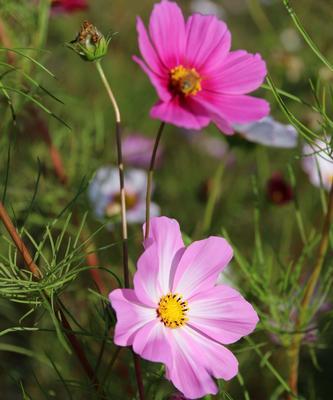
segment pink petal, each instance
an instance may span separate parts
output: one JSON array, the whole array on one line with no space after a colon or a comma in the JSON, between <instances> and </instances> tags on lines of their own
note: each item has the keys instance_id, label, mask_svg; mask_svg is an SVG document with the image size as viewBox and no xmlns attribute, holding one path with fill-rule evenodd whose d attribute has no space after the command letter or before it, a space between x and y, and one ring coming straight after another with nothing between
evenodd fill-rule
<instances>
[{"instance_id":1,"label":"pink petal","mask_svg":"<svg viewBox=\"0 0 333 400\"><path fill-rule=\"evenodd\" d=\"M147 323L156 318L156 309L148 308L141 303L132 289L116 289L109 294L109 299L117 315L117 323L115 328L114 339L115 344L122 346L127 346L132 345L135 334Z\"/></svg>"},{"instance_id":2,"label":"pink petal","mask_svg":"<svg viewBox=\"0 0 333 400\"><path fill-rule=\"evenodd\" d=\"M234 129L231 124L222 117L221 116L216 114L212 114L212 118L217 128L223 133L227 135L231 135L234 134Z\"/></svg>"},{"instance_id":3,"label":"pink petal","mask_svg":"<svg viewBox=\"0 0 333 400\"><path fill-rule=\"evenodd\" d=\"M168 81L149 69L145 63L139 58L135 56L131 57L142 69L147 75L149 78L152 84L155 88L158 95L160 99L164 101L168 101L171 99L171 95L168 89Z\"/></svg>"},{"instance_id":4,"label":"pink petal","mask_svg":"<svg viewBox=\"0 0 333 400\"><path fill-rule=\"evenodd\" d=\"M176 3L163 0L161 2L155 5L150 18L149 27L149 33L155 48L160 58L166 67L170 69L182 63L181 59L184 52L185 42L185 23L184 18L180 9Z\"/></svg>"},{"instance_id":5,"label":"pink petal","mask_svg":"<svg viewBox=\"0 0 333 400\"><path fill-rule=\"evenodd\" d=\"M174 329L169 336L172 352L172 365L167 365L167 376L177 388L184 394L186 398L193 399L200 398L208 394L216 394L218 390L216 385L212 377L229 380L237 374L238 370L238 364L237 360L229 350L188 327L184 327L180 329Z\"/></svg>"},{"instance_id":6,"label":"pink petal","mask_svg":"<svg viewBox=\"0 0 333 400\"><path fill-rule=\"evenodd\" d=\"M235 290L225 285L219 285L204 292L199 293L195 296L191 298L188 315L190 326L215 340L224 344L228 344L236 342L242 337L249 334L254 330L259 319L257 314L250 303L249 303Z\"/></svg>"},{"instance_id":7,"label":"pink petal","mask_svg":"<svg viewBox=\"0 0 333 400\"><path fill-rule=\"evenodd\" d=\"M185 55L185 66L195 67L200 73L204 75L211 71L221 67L222 64L230 49L231 41L231 36L225 23L217 19L216 16L204 16L200 14L195 14L189 18L186 25L186 33L187 37Z\"/></svg>"},{"instance_id":8,"label":"pink petal","mask_svg":"<svg viewBox=\"0 0 333 400\"><path fill-rule=\"evenodd\" d=\"M155 217L150 220L150 227L148 240L144 244L146 249L144 255L149 249L153 248L153 254L150 261L151 265L151 270L155 269L157 272L157 278L159 287L161 291L160 295L166 294L170 292L173 278L174 270L178 263L180 256L184 250L184 246L179 225L176 220L165 217ZM154 275L148 269L142 273L142 279L147 280ZM141 268L138 264L138 272Z\"/></svg>"},{"instance_id":9,"label":"pink petal","mask_svg":"<svg viewBox=\"0 0 333 400\"><path fill-rule=\"evenodd\" d=\"M210 76L206 79L202 81L203 87L206 90L214 91L226 94L233 94L237 95L241 94L245 94L253 91L260 87L264 80L267 72L265 63L259 54L250 54L245 51L241 50L229 53L224 61L223 65L218 73Z\"/></svg>"},{"instance_id":10,"label":"pink petal","mask_svg":"<svg viewBox=\"0 0 333 400\"><path fill-rule=\"evenodd\" d=\"M146 29L140 17L137 18L137 23L136 28L137 26L138 39L139 47L141 54L149 68L151 70L157 75L164 76L168 74L168 71L163 64L160 59L156 51L153 47L148 36Z\"/></svg>"},{"instance_id":11,"label":"pink petal","mask_svg":"<svg viewBox=\"0 0 333 400\"><path fill-rule=\"evenodd\" d=\"M200 105L190 99L183 99L178 96L168 102L164 102L160 101L151 109L150 115L152 118L161 120L165 122L170 123L179 127L188 129L199 130L206 126L210 123L210 118L208 113L204 111Z\"/></svg>"},{"instance_id":12,"label":"pink petal","mask_svg":"<svg viewBox=\"0 0 333 400\"><path fill-rule=\"evenodd\" d=\"M134 288L138 298L142 303L149 307L156 308L160 298L163 294L160 283L158 279L159 269L158 271L159 266L157 262L159 256L158 252L158 248L155 243L143 252L139 259L137 263L137 270L134 276Z\"/></svg>"},{"instance_id":13,"label":"pink petal","mask_svg":"<svg viewBox=\"0 0 333 400\"><path fill-rule=\"evenodd\" d=\"M219 274L230 261L233 255L232 249L225 239L212 236L207 239L194 242L187 247L182 257L176 270L172 292L181 294L187 300L198 293L212 288L216 283Z\"/></svg>"},{"instance_id":14,"label":"pink petal","mask_svg":"<svg viewBox=\"0 0 333 400\"><path fill-rule=\"evenodd\" d=\"M269 103L265 100L245 95L221 95L218 102L221 108L221 113L229 122L236 123L245 123L257 121L268 115L270 111Z\"/></svg>"},{"instance_id":15,"label":"pink petal","mask_svg":"<svg viewBox=\"0 0 333 400\"><path fill-rule=\"evenodd\" d=\"M143 358L150 361L164 363L168 365L171 363L171 349L168 341L166 337L167 332L166 331L170 328L166 328L157 318L154 320L147 324L141 329L136 333L133 343L133 350Z\"/></svg>"},{"instance_id":16,"label":"pink petal","mask_svg":"<svg viewBox=\"0 0 333 400\"><path fill-rule=\"evenodd\" d=\"M265 100L245 95L231 95L218 93L216 92L203 91L197 96L196 101L200 102L201 106L206 108L207 112L210 112L211 117L218 125L221 118L230 124L254 122L259 120L268 115L270 110L269 103Z\"/></svg>"}]
</instances>

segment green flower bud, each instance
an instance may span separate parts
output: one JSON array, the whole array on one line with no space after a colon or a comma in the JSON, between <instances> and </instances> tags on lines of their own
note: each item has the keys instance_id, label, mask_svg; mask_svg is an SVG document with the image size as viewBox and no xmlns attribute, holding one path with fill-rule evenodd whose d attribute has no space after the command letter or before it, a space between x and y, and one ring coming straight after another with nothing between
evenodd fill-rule
<instances>
[{"instance_id":1,"label":"green flower bud","mask_svg":"<svg viewBox=\"0 0 333 400\"><path fill-rule=\"evenodd\" d=\"M96 61L102 58L107 54L108 46L111 40L111 36L109 35L106 37L92 24L88 21L84 21L81 27L80 31L75 39L69 43L66 43L67 46L77 53L80 57L86 61Z\"/></svg>"}]
</instances>

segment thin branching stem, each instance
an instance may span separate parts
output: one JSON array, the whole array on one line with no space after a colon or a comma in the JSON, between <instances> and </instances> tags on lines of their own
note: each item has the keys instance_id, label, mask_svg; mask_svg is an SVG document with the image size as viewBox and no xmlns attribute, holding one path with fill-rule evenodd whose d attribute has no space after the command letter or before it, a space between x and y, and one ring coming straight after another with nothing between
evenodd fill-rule
<instances>
[{"instance_id":1,"label":"thin branching stem","mask_svg":"<svg viewBox=\"0 0 333 400\"><path fill-rule=\"evenodd\" d=\"M330 228L333 220L333 182L329 194L327 211L324 222L317 259L313 270L307 282L301 304L295 327L295 332L302 332L303 325L305 324L307 318L307 314L318 280L320 276L329 245ZM304 333L299 333L294 335L290 350L290 361L289 384L293 393L297 394L299 363L300 350ZM294 397L290 396L290 400Z\"/></svg>"},{"instance_id":2,"label":"thin branching stem","mask_svg":"<svg viewBox=\"0 0 333 400\"><path fill-rule=\"evenodd\" d=\"M64 162L60 152L54 144L48 128L44 121L34 109L33 109L35 117L36 126L40 134L48 149L55 176L60 184L61 185L66 188L69 186L69 178L67 174ZM81 239L83 243L88 242L85 246L85 257L88 266L94 267L100 265L98 257L95 251L94 243L88 241L89 234L82 230ZM101 293L106 293L106 289L102 278L99 271L96 269L92 268L89 272L96 285ZM74 222L77 227L79 224L79 219L76 212L74 213Z\"/></svg>"},{"instance_id":3,"label":"thin branching stem","mask_svg":"<svg viewBox=\"0 0 333 400\"><path fill-rule=\"evenodd\" d=\"M123 263L123 270L125 289L130 287L128 259L128 239L127 226L125 186L124 177L124 167L122 155L121 132L121 117L119 108L115 97L100 62L98 60L95 64L98 72L112 104L114 110L116 123L116 127L115 131L116 135L117 151L117 160L119 173L120 187L121 212L122 232ZM140 400L144 400L145 399L140 358L132 351L138 389Z\"/></svg>"},{"instance_id":4,"label":"thin branching stem","mask_svg":"<svg viewBox=\"0 0 333 400\"><path fill-rule=\"evenodd\" d=\"M59 306L58 306L55 314L62 326L69 342L71 345L83 369L95 388L97 392L101 394L104 399L104 395L100 387L97 378L86 356L82 347L63 312ZM0 218L4 224L15 245L22 256L27 266L37 280L42 279L42 273L34 262L30 253L19 235L2 202L0 202ZM51 299L47 296L46 298L50 305L52 304Z\"/></svg>"},{"instance_id":5,"label":"thin branching stem","mask_svg":"<svg viewBox=\"0 0 333 400\"><path fill-rule=\"evenodd\" d=\"M147 175L147 179L146 202L146 214L145 235L145 239L147 239L149 235L150 210L151 196L152 187L153 179L153 175L154 171L157 152L160 140L165 126L165 122L162 122L157 133L151 158L149 169Z\"/></svg>"}]
</instances>

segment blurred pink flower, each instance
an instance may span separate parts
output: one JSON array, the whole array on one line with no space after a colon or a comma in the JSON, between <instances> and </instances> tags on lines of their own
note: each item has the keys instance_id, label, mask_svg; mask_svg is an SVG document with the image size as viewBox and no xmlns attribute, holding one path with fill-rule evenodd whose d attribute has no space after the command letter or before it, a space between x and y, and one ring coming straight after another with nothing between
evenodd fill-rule
<instances>
[{"instance_id":1,"label":"blurred pink flower","mask_svg":"<svg viewBox=\"0 0 333 400\"><path fill-rule=\"evenodd\" d=\"M51 3L51 8L53 13L71 13L77 11L84 10L88 8L87 0L52 0Z\"/></svg>"},{"instance_id":2,"label":"blurred pink flower","mask_svg":"<svg viewBox=\"0 0 333 400\"><path fill-rule=\"evenodd\" d=\"M149 167L154 145L155 141L152 139L139 134L132 134L125 137L122 142L123 157L125 164L129 165L133 167L143 168L147 168ZM161 144L157 150L155 163L155 167L158 167L161 163L163 150Z\"/></svg>"},{"instance_id":3,"label":"blurred pink flower","mask_svg":"<svg viewBox=\"0 0 333 400\"><path fill-rule=\"evenodd\" d=\"M208 125L212 120L220 130L227 134L233 134L233 123L247 123L259 120L269 113L269 104L264 100L246 95L261 86L266 74L266 65L259 54L250 54L242 50L230 51L231 41L231 35L225 23L219 20L214 16L206 16L199 14L194 14L185 21L181 11L176 3L163 0L155 5L150 18L149 29L149 37L141 19L137 18L137 26L139 46L144 61L135 56L133 58L141 67L150 79L158 94L159 100L151 110L151 117L182 127L190 129L200 129Z\"/></svg>"},{"instance_id":4,"label":"blurred pink flower","mask_svg":"<svg viewBox=\"0 0 333 400\"><path fill-rule=\"evenodd\" d=\"M109 298L117 316L114 338L115 343L120 346L133 346L133 350L143 358L151 361L164 363L166 367L166 377L189 399L199 398L209 393L216 394L218 389L212 377L230 380L238 373L238 363L235 357L223 344L233 343L253 331L258 321L258 317L252 306L235 290L226 285L216 285L219 274L226 266L234 255L232 249L225 239L211 236L207 239L194 242L185 249L178 221L164 217L150 219L150 235L144 243L144 251L137 263L137 271L134 277L134 289L117 289L110 293Z\"/></svg>"}]
</instances>

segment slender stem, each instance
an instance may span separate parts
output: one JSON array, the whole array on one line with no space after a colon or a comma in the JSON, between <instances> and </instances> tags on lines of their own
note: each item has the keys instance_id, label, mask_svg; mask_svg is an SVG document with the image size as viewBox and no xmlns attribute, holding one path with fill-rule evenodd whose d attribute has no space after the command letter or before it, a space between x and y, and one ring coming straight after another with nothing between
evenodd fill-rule
<instances>
[{"instance_id":1,"label":"slender stem","mask_svg":"<svg viewBox=\"0 0 333 400\"><path fill-rule=\"evenodd\" d=\"M7 33L6 27L2 19L0 19L0 45L1 45L6 48L11 48L12 46L12 44L8 34ZM15 60L15 54L9 51L8 51L6 55L8 63L10 64L14 64Z\"/></svg>"},{"instance_id":2,"label":"slender stem","mask_svg":"<svg viewBox=\"0 0 333 400\"><path fill-rule=\"evenodd\" d=\"M31 112L35 117L36 126L49 151L50 157L55 175L60 184L66 188L69 184L69 180L63 161L61 154L53 142L48 128L43 119L39 115L36 110L32 107ZM88 243L85 245L86 261L88 266L94 267L100 265L99 260L95 251L94 243ZM90 269L89 272L96 285L101 293L106 293L106 288L100 273L97 269ZM82 230L81 239L84 243L88 241L89 234ZM79 218L75 212L73 216L74 223L77 227L79 224Z\"/></svg>"},{"instance_id":3,"label":"slender stem","mask_svg":"<svg viewBox=\"0 0 333 400\"><path fill-rule=\"evenodd\" d=\"M101 391L97 378L94 373L93 369L92 369L80 343L76 337L69 323L60 307L58 306L59 313L54 313L63 327L68 340L70 343L84 371L93 384L96 390L104 396L104 395ZM26 264L37 280L42 279L42 274L37 266L34 262L29 252L15 228L1 201L0 204L0 217L18 250L21 254ZM50 302L48 295L46 299Z\"/></svg>"},{"instance_id":4,"label":"slender stem","mask_svg":"<svg viewBox=\"0 0 333 400\"><path fill-rule=\"evenodd\" d=\"M151 193L152 189L153 175L155 164L158 147L163 131L165 126L165 122L162 122L157 133L151 158L149 169L147 175L147 180L146 203L146 214L145 235L145 239L147 239L149 235L149 231L150 225L149 227L150 219L150 213Z\"/></svg>"},{"instance_id":5,"label":"slender stem","mask_svg":"<svg viewBox=\"0 0 333 400\"><path fill-rule=\"evenodd\" d=\"M72 347L81 365L87 376L97 390L100 391L99 383L95 373L86 356L84 352L80 343L74 333L69 323L62 310L60 308L58 309L60 316L59 318L65 331L66 336Z\"/></svg>"},{"instance_id":6,"label":"slender stem","mask_svg":"<svg viewBox=\"0 0 333 400\"><path fill-rule=\"evenodd\" d=\"M203 229L202 229L204 233L208 232L209 228L210 228L215 207L219 196L221 180L222 179L225 165L225 160L223 159L220 163L216 170L215 177L214 175L213 182L213 186L209 195L206 207L204 212L203 225Z\"/></svg>"},{"instance_id":7,"label":"slender stem","mask_svg":"<svg viewBox=\"0 0 333 400\"><path fill-rule=\"evenodd\" d=\"M38 279L42 278L42 274L41 272L35 263L28 250L18 233L7 212L2 202L0 202L0 218L5 226L14 243L21 255L26 265L30 270L34 277Z\"/></svg>"},{"instance_id":8,"label":"slender stem","mask_svg":"<svg viewBox=\"0 0 333 400\"><path fill-rule=\"evenodd\" d=\"M142 376L141 363L139 357L136 355L132 349L133 359L134 359L135 371L136 379L138 388L139 396L140 400L144 400L145 398L143 382Z\"/></svg>"},{"instance_id":9,"label":"slender stem","mask_svg":"<svg viewBox=\"0 0 333 400\"><path fill-rule=\"evenodd\" d=\"M50 159L51 160L55 176L56 176L60 184L64 186L67 186L69 182L61 155L59 151L53 142L49 131L48 127L45 122L40 116L35 108L31 108L31 114L34 115L34 118L38 132L47 146L49 151Z\"/></svg>"},{"instance_id":10,"label":"slender stem","mask_svg":"<svg viewBox=\"0 0 333 400\"><path fill-rule=\"evenodd\" d=\"M120 185L121 214L122 230L123 267L125 289L130 287L128 259L128 238L127 227L126 206L126 202L124 176L124 168L122 156L121 131L121 117L119 108L115 97L102 68L101 64L98 60L95 65L107 92L114 110L116 123L116 136L118 165ZM140 400L144 400L145 399L140 360L138 356L132 351L134 363L136 377Z\"/></svg>"},{"instance_id":11,"label":"slender stem","mask_svg":"<svg viewBox=\"0 0 333 400\"><path fill-rule=\"evenodd\" d=\"M329 194L328 206L326 216L324 222L319 248L318 255L313 271L307 283L301 303L300 310L295 327L295 331L300 333L295 334L289 351L290 361L289 384L293 393L297 394L298 378L299 362L300 350L304 334L302 332L302 328L306 320L307 312L315 290L323 265L325 257L326 256L329 244L330 229L333 218L333 182ZM293 398L291 395L289 399Z\"/></svg>"},{"instance_id":12,"label":"slender stem","mask_svg":"<svg viewBox=\"0 0 333 400\"><path fill-rule=\"evenodd\" d=\"M118 123L122 122L121 121L120 111L116 100L108 81L104 73L104 71L99 61L96 61L96 66L100 76L105 87L114 109L116 121Z\"/></svg>"}]
</instances>

